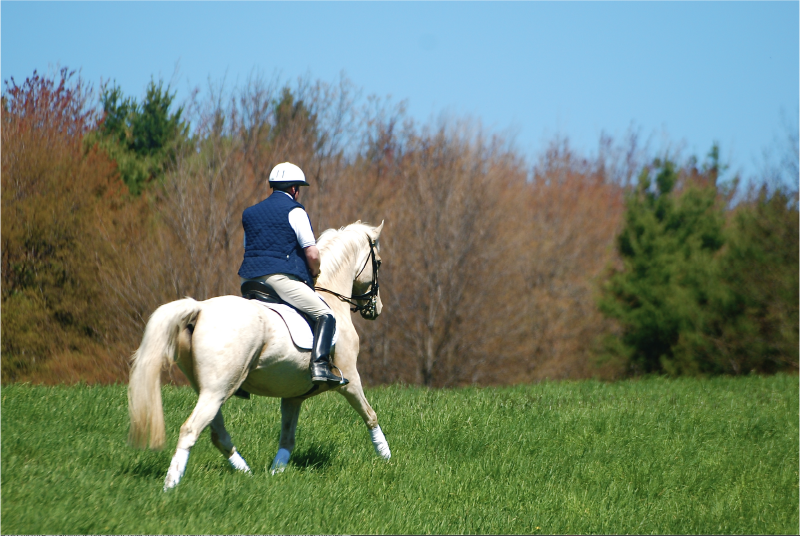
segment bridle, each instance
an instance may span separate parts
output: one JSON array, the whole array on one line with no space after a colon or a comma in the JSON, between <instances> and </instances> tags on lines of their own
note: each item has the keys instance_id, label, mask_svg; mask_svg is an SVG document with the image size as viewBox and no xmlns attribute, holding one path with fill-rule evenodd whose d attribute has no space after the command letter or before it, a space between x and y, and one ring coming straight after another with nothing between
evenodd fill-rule
<instances>
[{"instance_id":1,"label":"bridle","mask_svg":"<svg viewBox=\"0 0 801 536\"><path fill-rule=\"evenodd\" d=\"M348 297L328 289L321 287L315 287L315 290L324 291L333 295L342 301L351 304L351 312L359 312L360 314L375 318L379 288L377 274L382 261L376 259L375 249L377 244L368 236L368 240L370 247L370 254L365 260L363 267L357 274L355 278L356 280L366 267L368 259L372 262L372 280L369 288L367 292L357 295ZM361 305L356 302L359 300L367 300L367 302Z\"/></svg>"}]
</instances>

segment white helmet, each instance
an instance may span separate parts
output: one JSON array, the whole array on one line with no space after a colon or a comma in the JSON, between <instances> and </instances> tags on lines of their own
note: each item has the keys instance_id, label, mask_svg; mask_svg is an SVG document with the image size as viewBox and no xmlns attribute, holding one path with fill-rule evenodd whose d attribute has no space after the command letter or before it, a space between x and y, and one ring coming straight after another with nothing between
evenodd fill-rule
<instances>
[{"instance_id":1,"label":"white helmet","mask_svg":"<svg viewBox=\"0 0 801 536\"><path fill-rule=\"evenodd\" d=\"M268 182L271 187L277 187L281 188L296 185L310 186L309 185L302 170L297 166L288 162L277 164L271 171Z\"/></svg>"}]
</instances>

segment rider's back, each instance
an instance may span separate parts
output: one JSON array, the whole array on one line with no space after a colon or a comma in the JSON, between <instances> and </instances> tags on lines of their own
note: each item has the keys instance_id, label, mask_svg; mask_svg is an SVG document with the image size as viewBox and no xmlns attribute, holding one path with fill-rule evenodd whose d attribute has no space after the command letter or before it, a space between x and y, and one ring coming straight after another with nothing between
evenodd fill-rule
<instances>
[{"instance_id":1,"label":"rider's back","mask_svg":"<svg viewBox=\"0 0 801 536\"><path fill-rule=\"evenodd\" d=\"M244 258L238 273L241 278L257 278L268 274L281 273L295 276L312 287L312 279L303 250L298 242L297 236L289 221L289 213L296 208L304 208L301 204L281 192L275 192L263 201L246 209L242 218L246 241Z\"/></svg>"}]
</instances>

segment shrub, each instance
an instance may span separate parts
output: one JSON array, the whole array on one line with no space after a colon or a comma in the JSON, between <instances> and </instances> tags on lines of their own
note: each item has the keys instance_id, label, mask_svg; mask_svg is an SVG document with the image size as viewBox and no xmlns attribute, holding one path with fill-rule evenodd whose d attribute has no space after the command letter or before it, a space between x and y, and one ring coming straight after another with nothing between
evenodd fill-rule
<instances>
[{"instance_id":1,"label":"shrub","mask_svg":"<svg viewBox=\"0 0 801 536\"><path fill-rule=\"evenodd\" d=\"M114 164L94 147L84 149L83 136L96 125L97 116L87 104L89 93L80 79L63 68L55 79L34 75L21 85L7 81L2 113L2 381L28 377L59 352L81 349L93 354L101 344L104 327L110 321L102 308L102 291L98 282L99 264L112 253L107 237L107 227L124 187L117 176Z\"/></svg>"}]
</instances>

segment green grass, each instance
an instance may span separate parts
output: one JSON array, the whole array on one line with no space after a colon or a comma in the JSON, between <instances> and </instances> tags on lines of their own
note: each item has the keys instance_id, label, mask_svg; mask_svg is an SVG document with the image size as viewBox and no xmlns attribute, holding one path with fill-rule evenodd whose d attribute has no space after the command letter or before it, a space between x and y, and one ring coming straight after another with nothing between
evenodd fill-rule
<instances>
[{"instance_id":1,"label":"green grass","mask_svg":"<svg viewBox=\"0 0 801 536\"><path fill-rule=\"evenodd\" d=\"M253 477L232 472L205 432L191 454L187 474L176 489L164 494L161 487L181 425L197 399L189 388L163 388L169 448L159 453L128 448L126 387L38 387L14 385L2 387L2 533L699 533L799 533L799 380L797 376L767 377L667 380L658 378L608 384L596 382L552 383L504 388L433 390L395 386L368 390L367 395L377 413L394 455L388 464L376 458L362 422L341 396L329 394L307 401L301 413L296 451L286 473L273 477L268 474L279 434L279 401L274 399L230 400L224 408L227 426L238 448L253 470Z\"/></svg>"}]
</instances>

